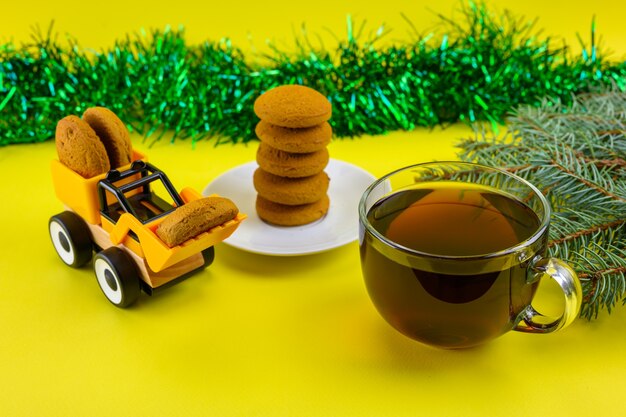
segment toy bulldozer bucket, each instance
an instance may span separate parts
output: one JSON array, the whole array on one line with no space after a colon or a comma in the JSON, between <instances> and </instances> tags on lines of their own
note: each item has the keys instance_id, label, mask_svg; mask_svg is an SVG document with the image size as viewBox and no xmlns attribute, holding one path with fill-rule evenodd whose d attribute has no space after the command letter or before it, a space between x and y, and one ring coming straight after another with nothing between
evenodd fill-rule
<instances>
[{"instance_id":1,"label":"toy bulldozer bucket","mask_svg":"<svg viewBox=\"0 0 626 417\"><path fill-rule=\"evenodd\" d=\"M146 262L152 271L157 272L172 266L177 263L214 245L229 237L247 216L240 213L233 219L223 224L219 225L188 240L177 246L170 248L159 238L155 231L164 218L159 219L147 225L142 224L136 217L129 213L124 213L120 218L110 234L111 239L113 244L123 243L131 231L135 233L140 243ZM181 193L181 197L185 203L202 198L200 194L190 188L184 188Z\"/></svg>"}]
</instances>

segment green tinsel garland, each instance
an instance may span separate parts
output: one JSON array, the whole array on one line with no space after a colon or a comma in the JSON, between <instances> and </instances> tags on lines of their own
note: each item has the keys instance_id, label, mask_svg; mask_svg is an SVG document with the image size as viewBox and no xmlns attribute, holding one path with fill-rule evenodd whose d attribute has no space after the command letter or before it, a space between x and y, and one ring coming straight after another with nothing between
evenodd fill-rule
<instances>
[{"instance_id":1,"label":"green tinsel garland","mask_svg":"<svg viewBox=\"0 0 626 417\"><path fill-rule=\"evenodd\" d=\"M510 109L520 104L537 105L542 97L549 96L568 102L573 94L608 85L621 90L626 89L626 62L612 63L600 55L595 44L595 29L592 25L591 44L580 56L571 57L565 47L555 47L547 37L541 38L534 33L533 24L507 14L495 15L482 4L470 3L462 8L462 23L440 16L443 35L417 36L413 42L382 47L376 45L383 31L364 41L348 19L348 38L331 51L302 46L292 55L275 49L266 65L250 63L242 52L226 41L187 45L182 30L153 31L149 36L143 35L118 41L112 48L99 52L83 49L74 41L64 47L49 34L37 36L34 44L19 46L9 43L0 46L0 145L42 141L52 138L57 120L68 114L80 114L89 106L100 105L110 107L135 130L149 136L157 132L173 131L175 137L198 139L210 136L218 138L218 143L248 141L254 137L253 128L257 121L252 111L253 100L263 91L280 84L300 83L313 87L328 96L334 107L332 123L336 137L373 134L458 121L500 123Z\"/></svg>"}]
</instances>

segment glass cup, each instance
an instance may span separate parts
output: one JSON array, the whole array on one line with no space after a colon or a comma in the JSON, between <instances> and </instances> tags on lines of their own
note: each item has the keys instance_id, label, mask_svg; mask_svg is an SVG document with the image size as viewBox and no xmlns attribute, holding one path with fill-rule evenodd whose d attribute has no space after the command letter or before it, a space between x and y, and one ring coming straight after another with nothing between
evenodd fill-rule
<instances>
[{"instance_id":1,"label":"glass cup","mask_svg":"<svg viewBox=\"0 0 626 417\"><path fill-rule=\"evenodd\" d=\"M368 293L377 310L386 321L406 336L426 344L443 348L463 348L478 345L512 330L534 333L549 333L565 328L573 322L579 314L582 298L581 285L573 269L559 259L545 257L551 209L548 201L537 188L524 179L500 169L464 162L436 162L409 166L387 174L368 187L359 203L361 265ZM542 276L549 276L557 282L564 295L565 307L561 317L548 317L537 312L531 304Z\"/></svg>"}]
</instances>

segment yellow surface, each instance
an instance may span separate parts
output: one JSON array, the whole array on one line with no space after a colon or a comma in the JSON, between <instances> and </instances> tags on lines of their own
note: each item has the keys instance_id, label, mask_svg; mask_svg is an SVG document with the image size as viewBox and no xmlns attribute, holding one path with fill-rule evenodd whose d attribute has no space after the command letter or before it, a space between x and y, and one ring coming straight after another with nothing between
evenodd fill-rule
<instances>
[{"instance_id":1,"label":"yellow surface","mask_svg":"<svg viewBox=\"0 0 626 417\"><path fill-rule=\"evenodd\" d=\"M266 40L286 50L293 46L294 34L301 34L304 25L311 41L317 46L319 37L327 47L335 44L335 37L346 38L346 17L349 13L357 23L368 22L366 34L374 33L382 23L391 30L388 40L405 39L413 34L411 27L401 15L402 12L420 33L428 33L439 21L437 14L458 19L461 0L395 0L377 1L317 0L308 3L290 0L242 0L231 2L180 0L182 1L111 0L101 3L88 4L81 0L32 0L26 3L7 0L0 14L0 40L29 41L34 27L38 26L44 34L52 21L61 40L67 32L77 38L83 46L97 49L112 45L115 40L144 29L185 26L189 41L199 42L227 37L237 46L245 50L267 51ZM597 28L603 44L619 58L626 54L626 32L623 28L626 5L622 0L524 0L488 0L494 11L510 10L517 16L524 16L531 20L538 17L537 29L544 29L542 34L552 36L559 45L561 38L578 50L577 32L589 44L592 17L596 16Z\"/></svg>"},{"instance_id":2,"label":"yellow surface","mask_svg":"<svg viewBox=\"0 0 626 417\"><path fill-rule=\"evenodd\" d=\"M0 414L8 416L195 416L487 416L587 416L603 410L603 415L624 416L626 406L619 395L624 392L626 313L622 308L593 322L580 321L561 333L546 336L510 333L481 348L464 351L442 351L419 345L396 332L380 318L369 300L361 277L357 242L323 254L293 258L278 258L249 254L219 243L214 264L207 270L153 298L143 296L132 310L117 310L103 297L90 267L76 271L61 264L47 236L47 219L62 209L52 192L48 161L55 156L54 143L0 148L0 172L5 200L1 210L2 249L0 253ZM336 141L329 147L334 158L355 162L376 175L413 162L454 158L453 141L470 133L463 126L443 130L400 133L383 137ZM152 162L166 171L177 188L188 184L200 190L222 171L253 159L256 146L214 146L206 141L193 150L186 143L160 143L147 151Z\"/></svg>"},{"instance_id":3,"label":"yellow surface","mask_svg":"<svg viewBox=\"0 0 626 417\"><path fill-rule=\"evenodd\" d=\"M361 276L356 242L323 254L292 258L271 258L247 253L218 244L215 262L208 270L154 298L143 296L135 308L120 311L102 296L91 269L74 270L64 266L55 254L46 232L48 217L62 210L52 191L49 164L55 153L53 142L0 148L0 187L4 202L0 209L0 416L501 416L626 416L625 375L626 311L622 308L593 322L580 321L561 333L545 336L510 333L481 348L463 351L440 351L420 345L392 330L377 314L367 296ZM244 1L216 3L110 1L100 4L68 1L12 3L0 14L2 37L26 41L29 25L55 19L57 30L78 36L83 44L98 47L138 28L185 23L192 40L230 35L236 42L246 42L248 31L258 43L265 38L290 39L291 28L306 20L311 31L325 26L341 33L347 11L374 23L385 21L396 27L394 37L406 35L399 11L406 13L419 28L435 21L428 9L448 15L456 2L387 1L375 3L326 1L277 3ZM357 164L378 176L409 163L454 158L453 140L471 133L464 127L439 129L333 142L331 156ZM200 190L223 171L254 159L256 144L214 147L211 142L200 143L194 151L188 142L171 145L164 140L149 150L135 137L135 146L149 153L150 161L166 171L178 189L188 185ZM586 34L592 13L597 15L599 29L611 50L626 52L626 31L623 27L624 6L617 1L553 2L497 2L529 16L540 16L539 26L574 42L576 31Z\"/></svg>"}]
</instances>

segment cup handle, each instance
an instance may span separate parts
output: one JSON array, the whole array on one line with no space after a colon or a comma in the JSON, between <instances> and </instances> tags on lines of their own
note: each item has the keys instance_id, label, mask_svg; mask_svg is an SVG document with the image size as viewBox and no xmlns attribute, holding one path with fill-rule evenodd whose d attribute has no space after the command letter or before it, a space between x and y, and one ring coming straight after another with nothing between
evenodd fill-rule
<instances>
[{"instance_id":1,"label":"cup handle","mask_svg":"<svg viewBox=\"0 0 626 417\"><path fill-rule=\"evenodd\" d=\"M541 258L530 267L535 276L547 274L558 283L562 290L565 298L565 309L561 316L556 318L543 315L535 310L532 305L527 306L520 315L520 321L513 330L532 333L550 333L564 328L573 323L579 314L583 297L581 284L575 272L567 263L555 258Z\"/></svg>"}]
</instances>

